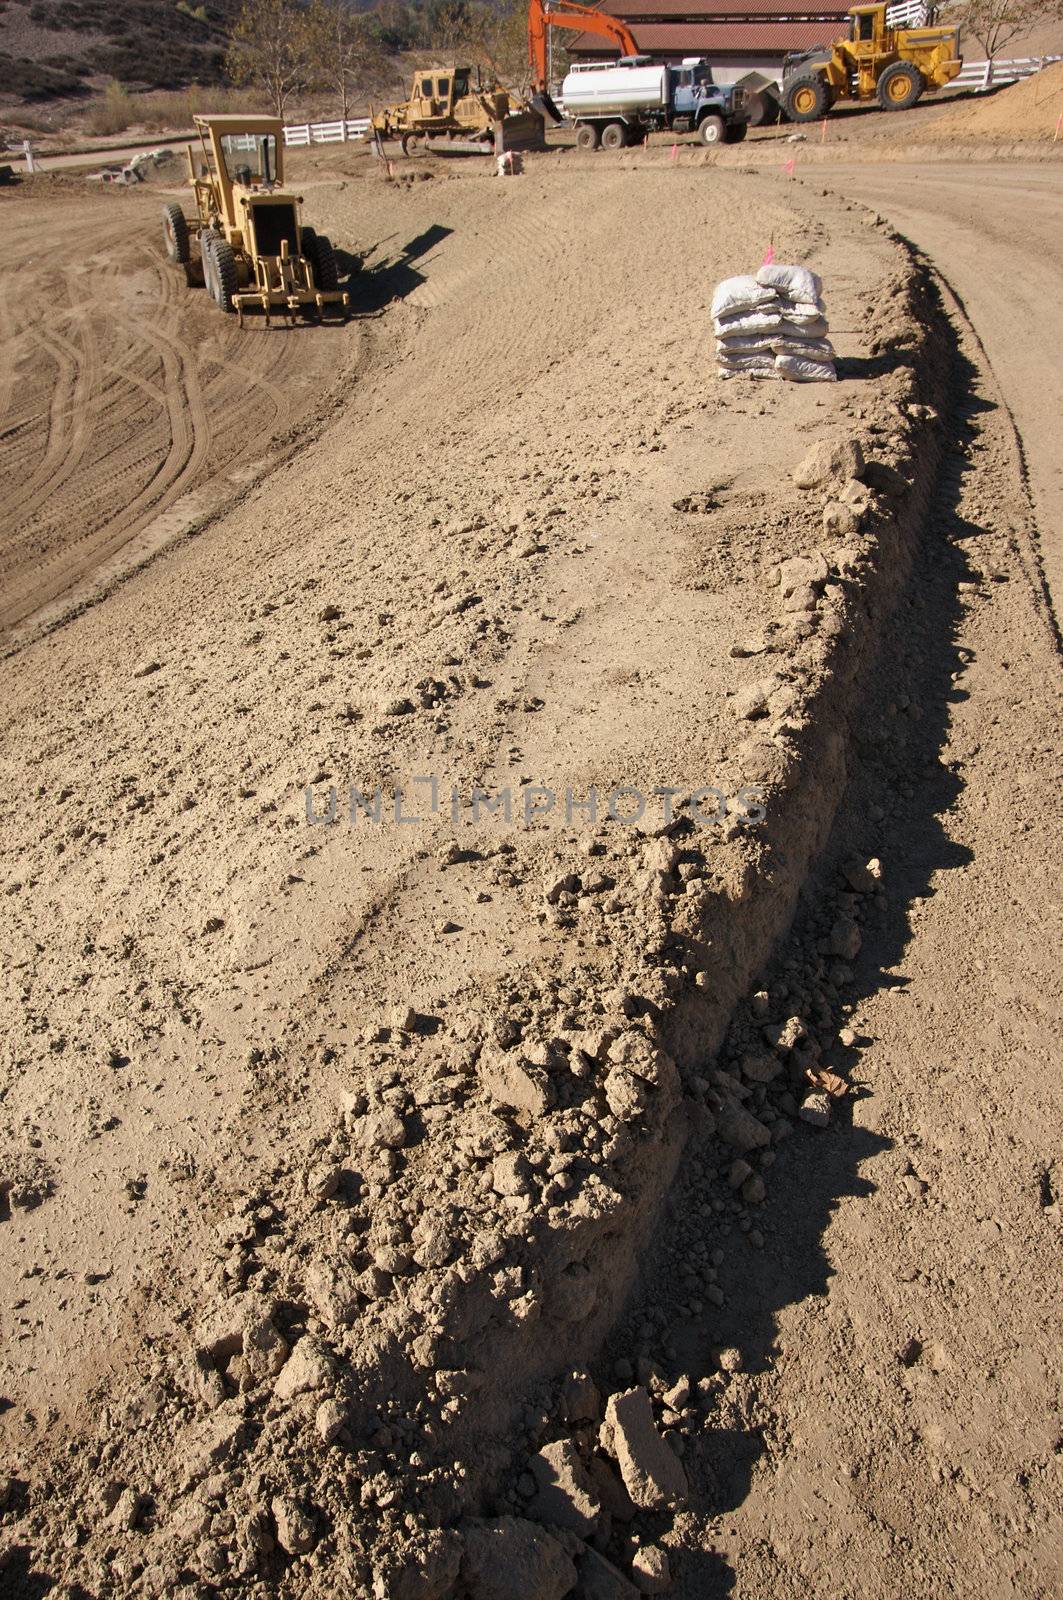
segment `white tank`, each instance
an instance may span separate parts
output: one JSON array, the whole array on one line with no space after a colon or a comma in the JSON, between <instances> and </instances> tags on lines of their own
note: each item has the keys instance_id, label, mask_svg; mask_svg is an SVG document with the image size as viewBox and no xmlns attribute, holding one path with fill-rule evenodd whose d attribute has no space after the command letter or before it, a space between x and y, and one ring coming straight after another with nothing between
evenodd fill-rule
<instances>
[{"instance_id":1,"label":"white tank","mask_svg":"<svg viewBox=\"0 0 1063 1600\"><path fill-rule=\"evenodd\" d=\"M589 65L571 70L564 79L561 92L566 116L632 114L653 108L658 109L667 105L667 68L662 65L636 66L629 67Z\"/></svg>"}]
</instances>

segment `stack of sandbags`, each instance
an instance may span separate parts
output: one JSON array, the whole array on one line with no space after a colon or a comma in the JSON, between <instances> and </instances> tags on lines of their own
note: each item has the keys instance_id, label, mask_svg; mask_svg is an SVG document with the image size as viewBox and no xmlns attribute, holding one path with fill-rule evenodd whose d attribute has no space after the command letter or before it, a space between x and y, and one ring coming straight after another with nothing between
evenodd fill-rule
<instances>
[{"instance_id":1,"label":"stack of sandbags","mask_svg":"<svg viewBox=\"0 0 1063 1600\"><path fill-rule=\"evenodd\" d=\"M741 275L726 279L717 286L712 304L719 374L726 378L741 375L803 382L836 380L835 352L827 337L828 329L818 276L804 267L773 263L763 265L755 275Z\"/></svg>"}]
</instances>

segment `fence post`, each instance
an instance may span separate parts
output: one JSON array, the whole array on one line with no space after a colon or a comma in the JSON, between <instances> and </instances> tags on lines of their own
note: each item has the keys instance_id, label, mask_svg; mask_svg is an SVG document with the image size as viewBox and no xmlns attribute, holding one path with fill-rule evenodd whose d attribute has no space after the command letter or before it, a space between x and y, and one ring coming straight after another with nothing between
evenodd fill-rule
<instances>
[{"instance_id":1,"label":"fence post","mask_svg":"<svg viewBox=\"0 0 1063 1600\"><path fill-rule=\"evenodd\" d=\"M26 170L28 174L34 174L36 170L31 142L29 139L25 139L22 145L26 166Z\"/></svg>"}]
</instances>

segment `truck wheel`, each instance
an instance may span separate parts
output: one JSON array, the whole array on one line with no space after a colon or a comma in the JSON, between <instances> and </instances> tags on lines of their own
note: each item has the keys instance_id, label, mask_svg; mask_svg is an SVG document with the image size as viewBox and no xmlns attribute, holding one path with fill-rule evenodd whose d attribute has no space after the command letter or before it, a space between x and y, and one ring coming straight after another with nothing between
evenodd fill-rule
<instances>
[{"instance_id":1,"label":"truck wheel","mask_svg":"<svg viewBox=\"0 0 1063 1600\"><path fill-rule=\"evenodd\" d=\"M601 135L601 145L603 149L612 150L618 150L624 148L627 143L627 130L624 124L620 122L612 122L605 127Z\"/></svg>"},{"instance_id":2,"label":"truck wheel","mask_svg":"<svg viewBox=\"0 0 1063 1600\"><path fill-rule=\"evenodd\" d=\"M338 270L333 246L327 236L318 234L315 229L309 226L302 226L302 240L303 252L310 264L315 287L323 292L333 291L338 288Z\"/></svg>"},{"instance_id":3,"label":"truck wheel","mask_svg":"<svg viewBox=\"0 0 1063 1600\"><path fill-rule=\"evenodd\" d=\"M599 130L594 124L582 123L577 127L576 138L577 147L582 150L593 150L597 148L599 143Z\"/></svg>"},{"instance_id":4,"label":"truck wheel","mask_svg":"<svg viewBox=\"0 0 1063 1600\"><path fill-rule=\"evenodd\" d=\"M223 312L230 313L234 310L234 297L237 291L237 270L235 256L227 241L220 237L213 237L207 241L204 256L204 277L209 294Z\"/></svg>"},{"instance_id":5,"label":"truck wheel","mask_svg":"<svg viewBox=\"0 0 1063 1600\"><path fill-rule=\"evenodd\" d=\"M886 110L898 110L907 109L915 105L921 97L925 88L925 80L919 69L912 63L900 61L888 66L877 81L877 96L881 107Z\"/></svg>"},{"instance_id":6,"label":"truck wheel","mask_svg":"<svg viewBox=\"0 0 1063 1600\"><path fill-rule=\"evenodd\" d=\"M186 265L190 259L190 246L188 225L180 205L172 202L165 205L163 209L165 248L170 259L176 264Z\"/></svg>"},{"instance_id":7,"label":"truck wheel","mask_svg":"<svg viewBox=\"0 0 1063 1600\"><path fill-rule=\"evenodd\" d=\"M724 142L729 143L738 143L745 139L748 129L749 124L744 121L730 124L725 131Z\"/></svg>"},{"instance_id":8,"label":"truck wheel","mask_svg":"<svg viewBox=\"0 0 1063 1600\"><path fill-rule=\"evenodd\" d=\"M830 109L830 94L825 80L818 74L796 78L785 89L783 105L788 117L793 122L808 122L822 119Z\"/></svg>"},{"instance_id":9,"label":"truck wheel","mask_svg":"<svg viewBox=\"0 0 1063 1600\"><path fill-rule=\"evenodd\" d=\"M719 115L711 114L705 117L699 125L698 132L700 140L707 145L715 144L723 141L725 134L725 125L723 120Z\"/></svg>"}]
</instances>

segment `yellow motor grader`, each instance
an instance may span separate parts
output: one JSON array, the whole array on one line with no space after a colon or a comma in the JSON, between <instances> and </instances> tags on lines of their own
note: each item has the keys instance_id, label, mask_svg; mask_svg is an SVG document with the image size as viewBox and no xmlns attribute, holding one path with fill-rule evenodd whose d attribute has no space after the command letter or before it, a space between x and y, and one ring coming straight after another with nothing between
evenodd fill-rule
<instances>
[{"instance_id":1,"label":"yellow motor grader","mask_svg":"<svg viewBox=\"0 0 1063 1600\"><path fill-rule=\"evenodd\" d=\"M164 206L164 242L171 261L186 266L191 262L191 236L198 237L205 286L223 312L236 312L242 324L245 307L261 308L268 325L273 310L291 319L296 313L322 313L333 306L346 316L350 294L339 289L336 257L329 239L301 220L302 198L283 188L283 123L278 117L194 116L200 144L187 146L195 215L191 223L176 201Z\"/></svg>"},{"instance_id":2,"label":"yellow motor grader","mask_svg":"<svg viewBox=\"0 0 1063 1600\"><path fill-rule=\"evenodd\" d=\"M930 25L910 27L891 25L895 9L883 3L852 6L849 34L831 44L786 57L780 99L787 118L798 123L823 119L837 100L877 101L884 110L903 110L915 105L926 91L941 87L954 79L962 68L959 27L933 27L933 9L925 8Z\"/></svg>"},{"instance_id":3,"label":"yellow motor grader","mask_svg":"<svg viewBox=\"0 0 1063 1600\"><path fill-rule=\"evenodd\" d=\"M399 139L403 153L410 156L422 149L435 153L472 154L501 154L506 150L544 147L543 118L522 104L515 104L508 91L496 82L483 82L479 70L466 66L435 66L415 71L409 99L373 112L370 125L380 139Z\"/></svg>"}]
</instances>

